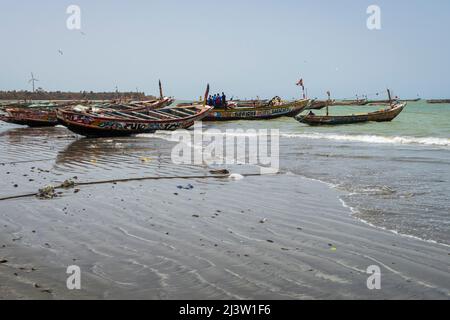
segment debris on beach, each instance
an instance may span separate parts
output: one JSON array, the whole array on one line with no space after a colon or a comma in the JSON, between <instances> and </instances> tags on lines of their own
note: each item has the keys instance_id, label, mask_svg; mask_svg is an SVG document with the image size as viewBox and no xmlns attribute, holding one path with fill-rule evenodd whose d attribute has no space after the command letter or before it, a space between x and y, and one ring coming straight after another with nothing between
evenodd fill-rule
<instances>
[{"instance_id":1,"label":"debris on beach","mask_svg":"<svg viewBox=\"0 0 450 320\"><path fill-rule=\"evenodd\" d=\"M8 263L8 260L4 259L0 259L0 264L3 264Z\"/></svg>"},{"instance_id":2,"label":"debris on beach","mask_svg":"<svg viewBox=\"0 0 450 320\"><path fill-rule=\"evenodd\" d=\"M38 192L36 196L40 199L51 199L57 197L57 195L53 186L49 185L50 186L47 186L38 190Z\"/></svg>"},{"instance_id":3,"label":"debris on beach","mask_svg":"<svg viewBox=\"0 0 450 320\"><path fill-rule=\"evenodd\" d=\"M152 159L149 157L141 157L140 160L141 162L146 163L151 161Z\"/></svg>"},{"instance_id":4,"label":"debris on beach","mask_svg":"<svg viewBox=\"0 0 450 320\"><path fill-rule=\"evenodd\" d=\"M67 180L65 180L61 185L62 188L67 189L71 188L75 186L75 182L69 179Z\"/></svg>"},{"instance_id":5,"label":"debris on beach","mask_svg":"<svg viewBox=\"0 0 450 320\"><path fill-rule=\"evenodd\" d=\"M194 188L194 186L190 184L189 184L186 186L178 185L177 188L181 190L182 189L186 190L190 190Z\"/></svg>"},{"instance_id":6,"label":"debris on beach","mask_svg":"<svg viewBox=\"0 0 450 320\"><path fill-rule=\"evenodd\" d=\"M230 174L230 171L226 169L217 169L215 170L210 170L209 172L212 174L221 174L225 175Z\"/></svg>"},{"instance_id":7,"label":"debris on beach","mask_svg":"<svg viewBox=\"0 0 450 320\"><path fill-rule=\"evenodd\" d=\"M40 291L44 293L52 294L52 290L50 289L44 289Z\"/></svg>"}]
</instances>

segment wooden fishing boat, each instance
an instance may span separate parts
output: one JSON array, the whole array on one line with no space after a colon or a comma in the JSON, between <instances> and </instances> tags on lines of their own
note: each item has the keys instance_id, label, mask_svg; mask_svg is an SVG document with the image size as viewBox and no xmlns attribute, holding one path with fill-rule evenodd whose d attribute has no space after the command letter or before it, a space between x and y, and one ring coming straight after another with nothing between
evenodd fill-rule
<instances>
[{"instance_id":1,"label":"wooden fishing boat","mask_svg":"<svg viewBox=\"0 0 450 320\"><path fill-rule=\"evenodd\" d=\"M402 102L417 102L421 101L421 98L417 98L415 99L405 99L399 100Z\"/></svg>"},{"instance_id":2,"label":"wooden fishing boat","mask_svg":"<svg viewBox=\"0 0 450 320\"><path fill-rule=\"evenodd\" d=\"M368 101L366 100L344 100L340 101L333 101L331 105L334 106L363 106L368 104Z\"/></svg>"},{"instance_id":3,"label":"wooden fishing boat","mask_svg":"<svg viewBox=\"0 0 450 320\"><path fill-rule=\"evenodd\" d=\"M313 101L312 101L310 106L306 109L313 110L320 110L328 106L363 106L367 104L367 100L346 100L338 101L334 100L330 101L322 100L315 100Z\"/></svg>"},{"instance_id":4,"label":"wooden fishing boat","mask_svg":"<svg viewBox=\"0 0 450 320\"><path fill-rule=\"evenodd\" d=\"M332 125L349 124L367 122L373 121L378 122L386 122L391 121L394 119L402 112L406 105L406 103L397 103L386 109L381 110L369 113L361 114L338 116L320 116L316 115L311 112L309 114L296 116L296 118L299 122L304 123L310 125Z\"/></svg>"},{"instance_id":5,"label":"wooden fishing boat","mask_svg":"<svg viewBox=\"0 0 450 320\"><path fill-rule=\"evenodd\" d=\"M193 105L189 107L178 108L167 108L138 111L126 110L121 111L113 109L103 109L99 112L91 107L86 107L78 106L70 108L60 109L57 112L57 117L59 122L73 132L88 137L111 136L123 136L142 133L152 133L158 130L167 130L186 129L193 125L195 121L200 121L210 112L212 108L208 106L198 105Z\"/></svg>"},{"instance_id":6,"label":"wooden fishing boat","mask_svg":"<svg viewBox=\"0 0 450 320\"><path fill-rule=\"evenodd\" d=\"M299 114L309 106L310 100L306 99L289 102L282 101L279 97L275 97L275 98L266 103L257 104L256 101L253 105L245 104L240 105L232 102L229 102L226 107L215 107L207 117L205 117L204 121L219 121L242 120L257 120L278 118L284 116L293 117Z\"/></svg>"},{"instance_id":7,"label":"wooden fishing boat","mask_svg":"<svg viewBox=\"0 0 450 320\"><path fill-rule=\"evenodd\" d=\"M68 107L78 104L79 102L71 101L73 102L43 105L37 104L10 108L6 107L4 110L5 114L0 119L0 120L19 125L26 125L32 127L37 127L54 126L58 124L57 113L57 109ZM155 109L162 108L172 103L173 99L169 98L162 98L164 99L145 101L137 101L128 103L108 102L97 104L91 103L91 107L98 109L98 113L103 109L112 109L123 110L142 111L148 109Z\"/></svg>"},{"instance_id":8,"label":"wooden fishing boat","mask_svg":"<svg viewBox=\"0 0 450 320\"><path fill-rule=\"evenodd\" d=\"M450 104L450 99L434 99L430 100L426 100L427 103L430 104Z\"/></svg>"},{"instance_id":9,"label":"wooden fishing boat","mask_svg":"<svg viewBox=\"0 0 450 320\"><path fill-rule=\"evenodd\" d=\"M53 104L41 105L39 104L30 104L26 106L12 107L5 107L3 116L0 119L2 121L19 125L26 125L32 127L36 127L55 126L58 122L56 116L56 108L60 106Z\"/></svg>"}]
</instances>

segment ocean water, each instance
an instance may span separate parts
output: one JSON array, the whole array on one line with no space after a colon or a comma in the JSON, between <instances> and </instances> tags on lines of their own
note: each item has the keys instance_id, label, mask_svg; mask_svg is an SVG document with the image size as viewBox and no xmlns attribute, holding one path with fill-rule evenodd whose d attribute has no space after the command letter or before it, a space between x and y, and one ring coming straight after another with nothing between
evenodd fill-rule
<instances>
[{"instance_id":1,"label":"ocean water","mask_svg":"<svg viewBox=\"0 0 450 320\"><path fill-rule=\"evenodd\" d=\"M281 170L328 183L343 192L342 201L344 205L351 207L355 217L375 226L406 235L450 245L450 105L439 104L431 105L424 102L411 102L399 117L389 123L372 123L327 127L310 127L287 117L270 121L222 123L214 124L220 128L274 128L280 130L280 160ZM331 114L353 114L376 110L381 107L338 107L330 108ZM325 113L317 110L316 114Z\"/></svg>"}]
</instances>

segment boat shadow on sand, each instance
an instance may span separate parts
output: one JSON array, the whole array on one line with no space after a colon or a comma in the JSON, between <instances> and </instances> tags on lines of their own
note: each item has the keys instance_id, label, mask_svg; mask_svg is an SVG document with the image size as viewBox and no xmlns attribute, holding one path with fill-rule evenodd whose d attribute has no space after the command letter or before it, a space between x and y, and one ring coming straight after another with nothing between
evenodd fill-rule
<instances>
[{"instance_id":1,"label":"boat shadow on sand","mask_svg":"<svg viewBox=\"0 0 450 320\"><path fill-rule=\"evenodd\" d=\"M37 139L44 140L55 139L63 137L75 137L75 135L71 133L66 129L62 127L13 127L0 132L0 139L5 140L12 145L16 144L20 144L26 142L31 139Z\"/></svg>"},{"instance_id":2,"label":"boat shadow on sand","mask_svg":"<svg viewBox=\"0 0 450 320\"><path fill-rule=\"evenodd\" d=\"M81 138L71 143L64 149L57 154L55 165L57 167L96 166L100 165L106 168L118 168L136 164L145 165L149 163L156 165L170 161L170 148L167 147L167 143L158 139L153 139L132 136L128 137L100 138Z\"/></svg>"}]
</instances>

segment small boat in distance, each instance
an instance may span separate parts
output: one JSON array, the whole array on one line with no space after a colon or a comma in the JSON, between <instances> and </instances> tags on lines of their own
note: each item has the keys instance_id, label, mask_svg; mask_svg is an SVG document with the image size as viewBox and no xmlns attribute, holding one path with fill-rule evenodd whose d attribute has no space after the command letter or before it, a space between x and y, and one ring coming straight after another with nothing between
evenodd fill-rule
<instances>
[{"instance_id":1,"label":"small boat in distance","mask_svg":"<svg viewBox=\"0 0 450 320\"><path fill-rule=\"evenodd\" d=\"M403 110L407 104L405 103L397 103L399 102L392 104L388 107L390 108L379 110L374 112L359 114L330 116L327 108L327 115L323 116L319 115L315 115L312 111L305 115L300 115L296 117L297 121L313 126L324 125L333 125L350 124L368 122L387 122L391 121L397 117ZM391 93L388 90L389 98Z\"/></svg>"},{"instance_id":2,"label":"small boat in distance","mask_svg":"<svg viewBox=\"0 0 450 320\"><path fill-rule=\"evenodd\" d=\"M429 104L450 104L450 99L434 99L430 100L425 101Z\"/></svg>"}]
</instances>

